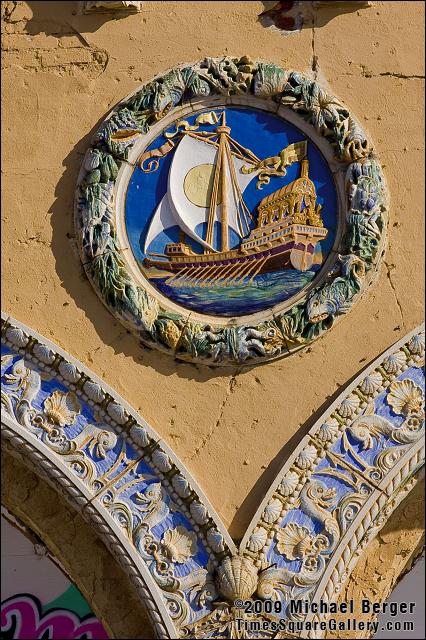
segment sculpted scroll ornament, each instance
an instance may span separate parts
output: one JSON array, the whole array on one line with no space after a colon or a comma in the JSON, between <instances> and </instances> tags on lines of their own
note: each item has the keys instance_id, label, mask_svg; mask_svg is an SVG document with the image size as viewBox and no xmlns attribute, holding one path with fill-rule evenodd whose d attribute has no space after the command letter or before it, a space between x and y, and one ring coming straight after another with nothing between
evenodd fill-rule
<instances>
[{"instance_id":1,"label":"sculpted scroll ornament","mask_svg":"<svg viewBox=\"0 0 426 640\"><path fill-rule=\"evenodd\" d=\"M362 551L415 481L424 460L424 333L419 329L393 347L347 388L297 447L274 482L237 549L195 482L157 435L113 391L54 346L9 318L2 325L2 436L8 448L23 459L67 495L96 528L130 576L150 614L159 637L218 638L250 637L237 620L266 621L275 623L261 637L286 637L286 632L301 637L320 637L319 631L297 628L299 621L314 622L321 619L288 606L290 602L334 601ZM268 599L280 606L280 613L249 613L235 607L235 599ZM285 631L276 625L280 620L286 623Z\"/></svg>"},{"instance_id":2,"label":"sculpted scroll ornament","mask_svg":"<svg viewBox=\"0 0 426 640\"><path fill-rule=\"evenodd\" d=\"M144 86L121 103L101 126L85 158L76 194L76 225L82 260L88 276L102 300L118 319L145 343L181 359L215 364L254 363L285 355L305 346L329 329L340 316L346 313L374 275L383 252L387 225L387 193L381 168L370 141L354 118L339 100L330 94L315 81L271 63L253 61L245 56L241 58L207 58L194 64L175 68ZM214 102L226 104L254 104L272 113L279 112L283 118L295 116L330 146L338 174L344 183L340 216L340 240L334 250L334 262L326 265L318 278L318 285L308 289L290 308L246 317L242 323L205 316L206 320L171 306L151 288L143 286L134 276L126 258L126 249L119 238L116 203L121 173L138 141L165 118L183 108L193 110ZM278 155L264 169L264 181L270 175L285 175ZM166 153L165 147L174 143L170 140L158 152L159 158ZM187 122L183 121L179 125L191 128Z\"/></svg>"}]
</instances>

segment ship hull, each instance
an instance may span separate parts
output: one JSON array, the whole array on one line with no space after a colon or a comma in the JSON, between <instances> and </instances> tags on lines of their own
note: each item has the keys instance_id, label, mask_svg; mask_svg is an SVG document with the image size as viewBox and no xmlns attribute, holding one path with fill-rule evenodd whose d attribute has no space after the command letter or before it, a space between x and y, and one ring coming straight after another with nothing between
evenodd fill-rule
<instances>
[{"instance_id":1,"label":"ship hull","mask_svg":"<svg viewBox=\"0 0 426 640\"><path fill-rule=\"evenodd\" d=\"M285 269L296 269L304 271L310 268L313 263L313 256L315 249L316 242L308 243L298 242L292 240L277 246L273 246L250 253L244 253L239 249L221 254L196 255L187 257L181 260L153 260L149 258L145 258L143 263L146 268L154 268L168 272L176 282L181 281L180 273L187 283L203 282L207 280L212 283L244 281L264 273L274 272Z\"/></svg>"}]
</instances>

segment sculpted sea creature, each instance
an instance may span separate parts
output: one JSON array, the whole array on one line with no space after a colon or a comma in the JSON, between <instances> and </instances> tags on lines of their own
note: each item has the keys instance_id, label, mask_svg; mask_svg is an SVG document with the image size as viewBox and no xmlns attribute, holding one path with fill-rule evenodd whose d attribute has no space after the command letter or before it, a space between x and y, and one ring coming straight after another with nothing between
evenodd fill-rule
<instances>
[{"instance_id":1,"label":"sculpted sea creature","mask_svg":"<svg viewBox=\"0 0 426 640\"><path fill-rule=\"evenodd\" d=\"M372 402L367 408L363 415L357 418L351 425L347 427L347 432L356 440L360 443L360 450L367 450L373 447L373 438L379 439L383 435L396 443L404 445L412 443L418 440L424 432L424 424L422 410L418 416L414 415L406 419L401 426L396 426L384 417L374 414L374 405Z\"/></svg>"},{"instance_id":2,"label":"sculpted sea creature","mask_svg":"<svg viewBox=\"0 0 426 640\"><path fill-rule=\"evenodd\" d=\"M228 600L232 602L237 599L245 600L251 597L256 590L258 570L250 559L242 556L236 556L232 557L226 557L218 568L216 579L219 593Z\"/></svg>"},{"instance_id":3,"label":"sculpted sea creature","mask_svg":"<svg viewBox=\"0 0 426 640\"><path fill-rule=\"evenodd\" d=\"M81 410L81 406L74 392L70 392L54 391L44 402L44 413L50 422L61 427L72 424L75 420L76 417Z\"/></svg>"},{"instance_id":4,"label":"sculpted sea creature","mask_svg":"<svg viewBox=\"0 0 426 640\"><path fill-rule=\"evenodd\" d=\"M332 282L313 294L309 299L307 303L307 315L310 323L317 323L322 322L333 316L344 313L349 309L351 300L361 287L361 282L365 274L365 270L364 261L353 255L338 257L342 265L342 270L343 276L335 278Z\"/></svg>"},{"instance_id":5,"label":"sculpted sea creature","mask_svg":"<svg viewBox=\"0 0 426 640\"><path fill-rule=\"evenodd\" d=\"M184 526L178 526L177 528L167 530L164 534L162 540L162 549L166 556L174 563L182 564L197 553L197 542L196 544L197 534L193 531L188 531Z\"/></svg>"},{"instance_id":6,"label":"sculpted sea creature","mask_svg":"<svg viewBox=\"0 0 426 640\"><path fill-rule=\"evenodd\" d=\"M281 347L274 343L276 336L276 330L268 326L264 329L258 330L251 327L234 327L222 329L216 332L212 327L207 326L196 337L198 345L198 352L206 355L210 353L215 361L220 361L227 357L242 362L255 355L273 355L281 350ZM277 343L282 344L279 339Z\"/></svg>"},{"instance_id":7,"label":"sculpted sea creature","mask_svg":"<svg viewBox=\"0 0 426 640\"><path fill-rule=\"evenodd\" d=\"M392 408L395 413L407 416L424 414L424 400L422 390L410 379L405 379L403 380L397 380L391 383L388 394L386 398L387 402Z\"/></svg>"},{"instance_id":8,"label":"sculpted sea creature","mask_svg":"<svg viewBox=\"0 0 426 640\"><path fill-rule=\"evenodd\" d=\"M321 481L315 480L305 484L301 491L299 498L296 502L300 507L303 512L323 525L324 532L329 535L329 547L327 551L329 554L337 543L340 536L340 529L337 521L333 515L327 509L331 507L336 495L336 491L333 487L328 489Z\"/></svg>"},{"instance_id":9,"label":"sculpted sea creature","mask_svg":"<svg viewBox=\"0 0 426 640\"><path fill-rule=\"evenodd\" d=\"M165 519L169 512L169 509L165 501L165 494L160 482L155 482L148 485L144 492L137 492L135 495L135 501L138 506L138 510L142 515L142 521L145 527L151 528Z\"/></svg>"}]
</instances>

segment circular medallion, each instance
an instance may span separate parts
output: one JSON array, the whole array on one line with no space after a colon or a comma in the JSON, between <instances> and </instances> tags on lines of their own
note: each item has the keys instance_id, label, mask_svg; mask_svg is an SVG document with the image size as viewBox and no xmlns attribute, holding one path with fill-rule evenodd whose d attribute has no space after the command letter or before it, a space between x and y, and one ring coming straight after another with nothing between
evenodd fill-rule
<instances>
[{"instance_id":1,"label":"circular medallion","mask_svg":"<svg viewBox=\"0 0 426 640\"><path fill-rule=\"evenodd\" d=\"M313 81L272 64L226 58L212 59L175 69L138 90L118 106L101 127L86 157L79 179L76 206L77 229L83 261L90 280L109 309L145 343L184 359L217 364L252 363L288 354L312 341L331 327L338 316L346 313L373 275L383 250L387 216L386 190L381 170L367 137L345 107Z\"/></svg>"}]
</instances>

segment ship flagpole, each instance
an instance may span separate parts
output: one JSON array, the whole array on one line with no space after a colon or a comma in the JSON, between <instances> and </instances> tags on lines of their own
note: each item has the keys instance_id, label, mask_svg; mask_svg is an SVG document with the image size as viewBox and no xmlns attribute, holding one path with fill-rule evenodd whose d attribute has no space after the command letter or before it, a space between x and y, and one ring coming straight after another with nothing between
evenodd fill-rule
<instances>
[{"instance_id":1,"label":"ship flagpole","mask_svg":"<svg viewBox=\"0 0 426 640\"><path fill-rule=\"evenodd\" d=\"M227 184L226 165L222 160L227 156L226 151L226 135L230 133L230 128L226 127L226 118L225 111L223 111L222 120L222 125L217 129L220 133L220 143L222 159L221 182L221 251L228 251L229 249L228 215L227 190ZM229 158L225 159L229 162Z\"/></svg>"}]
</instances>

